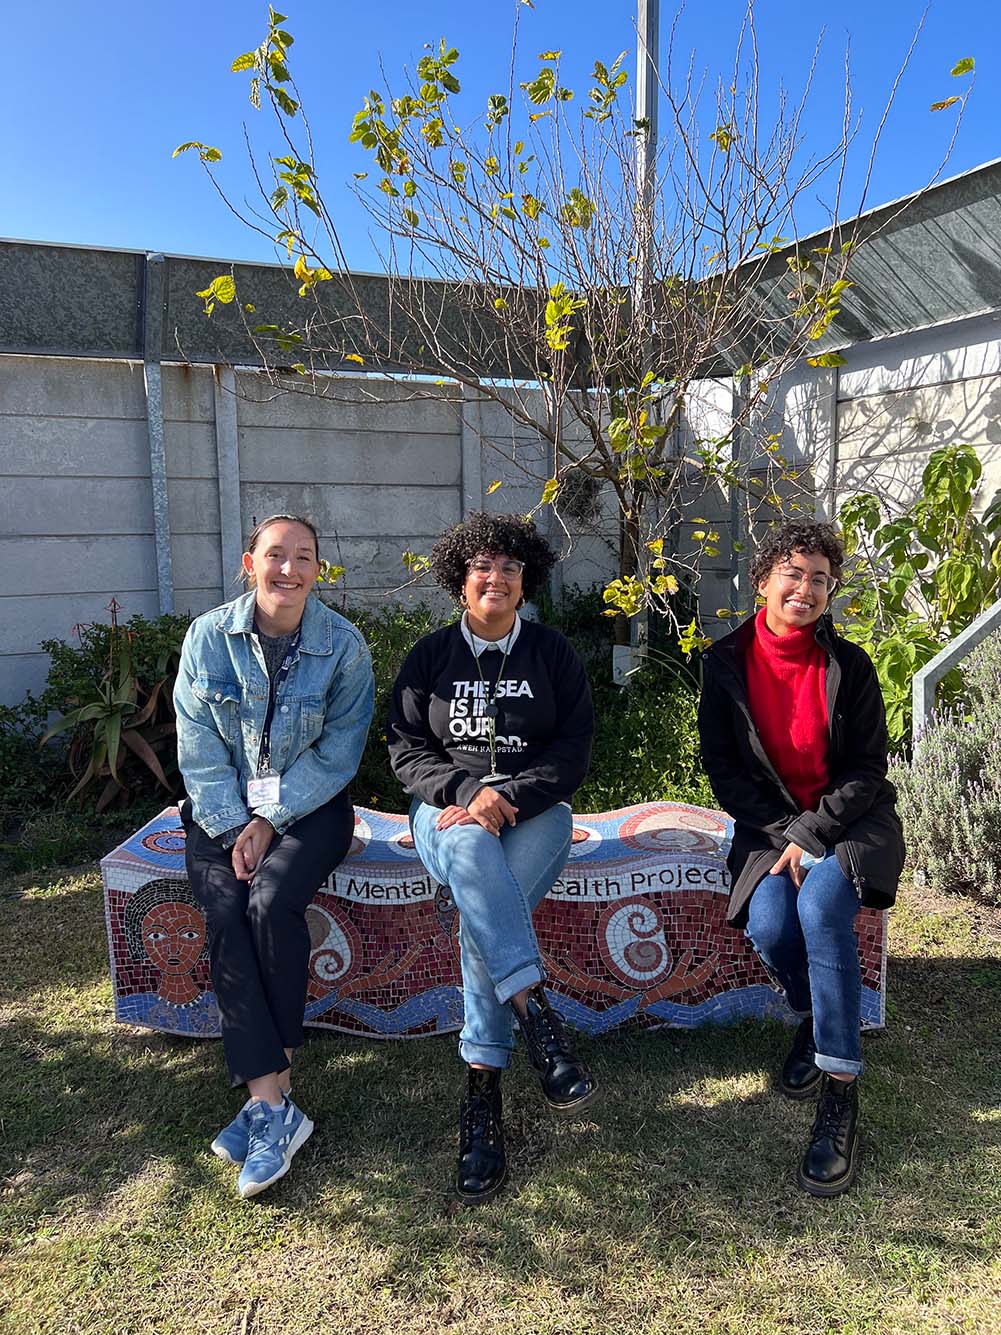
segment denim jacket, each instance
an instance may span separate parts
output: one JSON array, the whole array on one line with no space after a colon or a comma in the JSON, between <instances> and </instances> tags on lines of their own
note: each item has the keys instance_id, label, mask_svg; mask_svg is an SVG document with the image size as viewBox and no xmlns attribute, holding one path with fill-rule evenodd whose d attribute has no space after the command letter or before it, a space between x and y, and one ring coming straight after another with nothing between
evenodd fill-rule
<instances>
[{"instance_id":1,"label":"denim jacket","mask_svg":"<svg viewBox=\"0 0 1001 1335\"><path fill-rule=\"evenodd\" d=\"M364 639L351 623L312 595L304 607L298 653L277 694L271 730L271 763L281 777L280 801L248 811L247 782L255 773L269 697L269 681L262 650L253 626L256 594L252 591L195 619L185 637L173 696L177 722L178 760L196 823L212 838L247 822L253 814L265 817L279 833L344 790L358 769L372 715L374 688L370 657Z\"/></svg>"}]
</instances>

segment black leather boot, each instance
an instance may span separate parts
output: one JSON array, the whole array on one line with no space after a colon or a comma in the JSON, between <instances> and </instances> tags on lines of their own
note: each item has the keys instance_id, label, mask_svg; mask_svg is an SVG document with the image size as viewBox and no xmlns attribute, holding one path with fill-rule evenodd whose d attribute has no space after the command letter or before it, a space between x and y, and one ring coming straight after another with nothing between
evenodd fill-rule
<instances>
[{"instance_id":1,"label":"black leather boot","mask_svg":"<svg viewBox=\"0 0 1001 1335\"><path fill-rule=\"evenodd\" d=\"M526 999L526 1014L517 1016L530 1060L539 1075L544 1096L550 1107L559 1112L574 1113L592 1101L598 1090L597 1082L588 1069L573 1053L563 1020L548 1003L543 986L539 984L530 990Z\"/></svg>"},{"instance_id":2,"label":"black leather boot","mask_svg":"<svg viewBox=\"0 0 1001 1335\"><path fill-rule=\"evenodd\" d=\"M826 1197L838 1195L850 1188L856 1176L858 1139L858 1081L845 1082L836 1080L824 1072L816 1116L809 1143L798 1172L798 1185L813 1195Z\"/></svg>"},{"instance_id":3,"label":"black leather boot","mask_svg":"<svg viewBox=\"0 0 1001 1335\"><path fill-rule=\"evenodd\" d=\"M480 1070L469 1068L467 1089L460 1108L459 1151L456 1178L456 1193L463 1203L472 1205L490 1199L502 1188L507 1176L502 1119L501 1074L500 1070Z\"/></svg>"},{"instance_id":4,"label":"black leather boot","mask_svg":"<svg viewBox=\"0 0 1001 1335\"><path fill-rule=\"evenodd\" d=\"M789 1098L795 1100L804 1099L814 1092L821 1080L822 1072L815 1064L815 1049L812 1017L807 1017L799 1024L781 1073L780 1080L781 1091Z\"/></svg>"}]
</instances>

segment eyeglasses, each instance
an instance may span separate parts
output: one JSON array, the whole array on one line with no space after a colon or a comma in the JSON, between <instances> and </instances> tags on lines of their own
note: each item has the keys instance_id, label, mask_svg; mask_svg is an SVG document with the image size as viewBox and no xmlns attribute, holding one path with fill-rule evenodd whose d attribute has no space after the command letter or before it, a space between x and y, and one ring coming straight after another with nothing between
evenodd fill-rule
<instances>
[{"instance_id":1,"label":"eyeglasses","mask_svg":"<svg viewBox=\"0 0 1001 1335\"><path fill-rule=\"evenodd\" d=\"M525 562L512 558L501 558L477 557L468 562L467 569L470 574L486 575L496 570L504 577L511 580L519 578L522 574L525 567Z\"/></svg>"},{"instance_id":2,"label":"eyeglasses","mask_svg":"<svg viewBox=\"0 0 1001 1335\"><path fill-rule=\"evenodd\" d=\"M819 573L811 576L809 572L796 567L792 567L787 569L778 571L778 577L785 587L790 589L799 587L805 579L808 583L811 591L818 595L830 596L838 586L838 580L833 577Z\"/></svg>"}]
</instances>

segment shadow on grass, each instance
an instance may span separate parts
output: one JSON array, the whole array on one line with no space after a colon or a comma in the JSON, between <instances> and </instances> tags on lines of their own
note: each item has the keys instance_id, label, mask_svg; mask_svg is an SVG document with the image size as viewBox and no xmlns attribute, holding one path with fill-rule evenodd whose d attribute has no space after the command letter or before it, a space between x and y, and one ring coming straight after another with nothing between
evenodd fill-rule
<instances>
[{"instance_id":1,"label":"shadow on grass","mask_svg":"<svg viewBox=\"0 0 1001 1335\"><path fill-rule=\"evenodd\" d=\"M232 1170L209 1155L206 1144L240 1102L226 1086L220 1045L117 1027L110 1018L99 889L87 886L5 904L0 921L6 940L5 1106L0 1154L0 1205L11 1238L32 1239L40 1222L79 1212L130 1230L175 1230L191 1247L214 1246L219 1230L246 1238L263 1227L334 1240L346 1227L380 1252L385 1282L396 1294L426 1296L429 1273L464 1275L481 1263L512 1278L583 1293L612 1264L656 1275L669 1263L741 1267L763 1248L826 1244L836 1228L843 1264L867 1286L876 1267L884 1280L906 1282L911 1267L989 1258L997 1244L998 1180L986 1173L986 1159L1001 1143L996 1106L1001 1058L1001 973L996 959L976 956L890 962L891 1030L864 1040L863 1165L858 1189L837 1201L817 1202L797 1190L793 1175L811 1123L812 1107L784 1102L771 1083L790 1039L782 1025L747 1022L730 1029L621 1034L580 1045L604 1085L602 1101L580 1121L556 1121L547 1112L521 1052L504 1086L512 1185L498 1200L477 1210L458 1211L449 1198L462 1070L452 1037L385 1044L313 1032L296 1068L295 1096L317 1121L317 1132L298 1157L290 1177L252 1204L237 1201Z\"/></svg>"}]
</instances>

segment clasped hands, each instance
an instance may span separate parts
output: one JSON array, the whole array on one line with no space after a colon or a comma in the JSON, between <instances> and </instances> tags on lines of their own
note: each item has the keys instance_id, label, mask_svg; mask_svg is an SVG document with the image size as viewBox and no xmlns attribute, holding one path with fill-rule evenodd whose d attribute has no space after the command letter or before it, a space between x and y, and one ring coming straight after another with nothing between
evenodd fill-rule
<instances>
[{"instance_id":1,"label":"clasped hands","mask_svg":"<svg viewBox=\"0 0 1001 1335\"><path fill-rule=\"evenodd\" d=\"M234 872L238 880L245 881L251 880L266 854L275 835L275 829L268 820L260 816L254 816L243 829L233 846L231 855Z\"/></svg>"},{"instance_id":2,"label":"clasped hands","mask_svg":"<svg viewBox=\"0 0 1001 1335\"><path fill-rule=\"evenodd\" d=\"M496 790L488 786L482 786L466 807L451 805L444 809L438 819L436 827L440 832L455 825L465 825L477 823L488 832L498 837L505 823L515 827L518 809Z\"/></svg>"}]
</instances>

